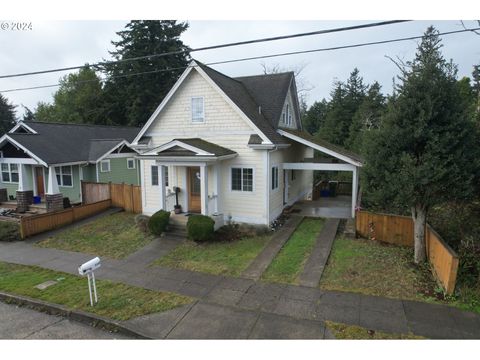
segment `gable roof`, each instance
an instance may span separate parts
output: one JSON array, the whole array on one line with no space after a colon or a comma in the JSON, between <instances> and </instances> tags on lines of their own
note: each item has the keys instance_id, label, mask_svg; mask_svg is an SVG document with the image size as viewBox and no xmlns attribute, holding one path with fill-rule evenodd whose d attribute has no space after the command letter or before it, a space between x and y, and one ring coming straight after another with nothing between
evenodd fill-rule
<instances>
[{"instance_id":1,"label":"gable roof","mask_svg":"<svg viewBox=\"0 0 480 360\"><path fill-rule=\"evenodd\" d=\"M301 142L318 150L334 157L352 164L356 166L362 166L364 161L362 157L359 155L343 148L339 146L332 144L326 141L313 136L308 133L304 131L295 130L291 129L282 129L278 132L288 138L292 139L292 140Z\"/></svg>"},{"instance_id":2,"label":"gable roof","mask_svg":"<svg viewBox=\"0 0 480 360\"><path fill-rule=\"evenodd\" d=\"M179 156L209 156L220 157L232 155L237 155L235 151L204 140L199 138L185 138L181 139L175 139L154 149L147 151L141 155Z\"/></svg>"},{"instance_id":3,"label":"gable roof","mask_svg":"<svg viewBox=\"0 0 480 360\"><path fill-rule=\"evenodd\" d=\"M11 133L5 134L6 139L10 138L30 151L47 164L55 164L88 161L94 161L96 156L101 156L123 141L131 142L139 131L139 128L131 127L108 126L98 125L34 122L30 121L24 123L36 132L35 134L19 133Z\"/></svg>"}]
</instances>

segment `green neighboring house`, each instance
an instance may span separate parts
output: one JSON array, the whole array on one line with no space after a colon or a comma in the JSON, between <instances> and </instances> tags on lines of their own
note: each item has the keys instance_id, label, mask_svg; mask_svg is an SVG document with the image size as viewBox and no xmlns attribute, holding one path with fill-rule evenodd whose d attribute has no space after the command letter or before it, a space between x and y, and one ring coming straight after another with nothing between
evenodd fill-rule
<instances>
[{"instance_id":1,"label":"green neighboring house","mask_svg":"<svg viewBox=\"0 0 480 360\"><path fill-rule=\"evenodd\" d=\"M140 170L139 161L134 157L138 154L130 147L130 143L141 129L132 127L104 126L95 125L34 122L19 122L19 123L7 133L0 138L0 164L1 170L0 189L6 189L9 200L15 200L19 194L25 193L27 197L38 196L44 201L47 195L62 194L62 197L68 197L71 203L80 202L82 198L81 181L122 183L140 185ZM53 180L49 181L50 174L55 174Z\"/></svg>"}]
</instances>

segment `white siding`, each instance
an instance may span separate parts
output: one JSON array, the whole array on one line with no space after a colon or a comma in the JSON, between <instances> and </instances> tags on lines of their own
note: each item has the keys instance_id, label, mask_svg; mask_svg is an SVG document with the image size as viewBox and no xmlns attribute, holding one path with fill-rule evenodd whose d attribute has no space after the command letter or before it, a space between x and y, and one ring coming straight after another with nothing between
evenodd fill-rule
<instances>
[{"instance_id":1,"label":"white siding","mask_svg":"<svg viewBox=\"0 0 480 360\"><path fill-rule=\"evenodd\" d=\"M220 188L222 208L219 209L224 215L227 220L231 216L233 220L239 222L266 223L267 212L265 204L265 179L267 175L264 171L264 150L253 150L247 146L250 135L256 133L250 126L198 72L192 71L144 135L152 137L152 146L159 146L176 138L200 138L232 150L238 153L237 157L230 160L222 161L220 171L221 184ZM231 166L239 166L250 167L254 169L254 192L232 192L230 186L230 170ZM145 187L145 213L150 214L159 209L159 196L158 187L151 187L150 168L154 161L145 161L144 181ZM192 97L204 97L205 123L191 123L191 101ZM214 177L213 166L209 166L208 170L209 196L214 195ZM184 190L185 167L177 167L177 185ZM180 194L180 203L185 207L185 190ZM169 170L170 178L173 180L173 170ZM170 181L170 187L175 186L174 182ZM209 208L210 214L214 210Z\"/></svg>"}]
</instances>

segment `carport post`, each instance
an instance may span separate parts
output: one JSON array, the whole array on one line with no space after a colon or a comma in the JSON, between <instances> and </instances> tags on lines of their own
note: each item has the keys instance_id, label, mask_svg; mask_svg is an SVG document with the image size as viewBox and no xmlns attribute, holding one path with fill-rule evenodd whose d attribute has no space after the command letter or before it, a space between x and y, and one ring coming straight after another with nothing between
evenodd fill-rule
<instances>
[{"instance_id":1,"label":"carport post","mask_svg":"<svg viewBox=\"0 0 480 360\"><path fill-rule=\"evenodd\" d=\"M358 169L356 166L353 168L352 177L352 210L351 208L352 214L352 218L355 218L355 212L357 199L358 193Z\"/></svg>"}]
</instances>

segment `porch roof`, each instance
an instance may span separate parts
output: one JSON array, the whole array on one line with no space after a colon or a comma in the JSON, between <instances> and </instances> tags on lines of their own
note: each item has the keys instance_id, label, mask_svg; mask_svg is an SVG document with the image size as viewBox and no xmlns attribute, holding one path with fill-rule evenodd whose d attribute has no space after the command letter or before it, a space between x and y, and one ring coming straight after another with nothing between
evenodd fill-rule
<instances>
[{"instance_id":1,"label":"porch roof","mask_svg":"<svg viewBox=\"0 0 480 360\"><path fill-rule=\"evenodd\" d=\"M187 156L212 157L220 157L238 155L235 151L204 140L199 138L188 138L184 139L175 139L140 155L145 156L165 156L169 157L174 156L178 156L182 157Z\"/></svg>"}]
</instances>

